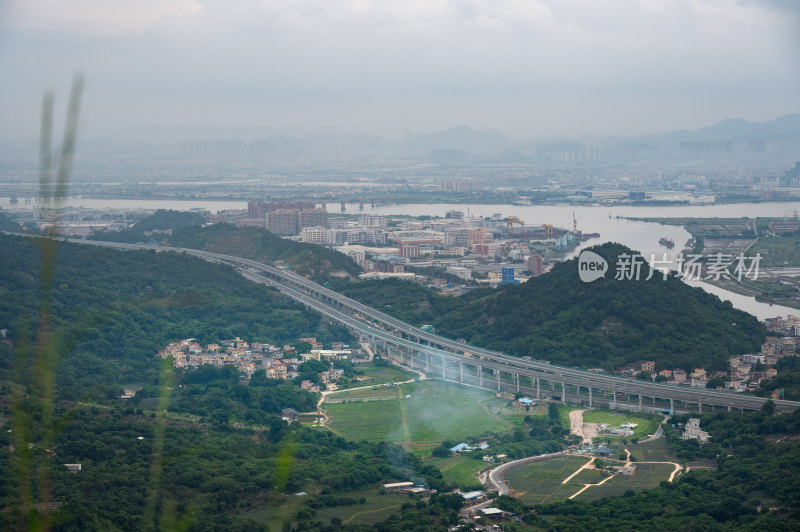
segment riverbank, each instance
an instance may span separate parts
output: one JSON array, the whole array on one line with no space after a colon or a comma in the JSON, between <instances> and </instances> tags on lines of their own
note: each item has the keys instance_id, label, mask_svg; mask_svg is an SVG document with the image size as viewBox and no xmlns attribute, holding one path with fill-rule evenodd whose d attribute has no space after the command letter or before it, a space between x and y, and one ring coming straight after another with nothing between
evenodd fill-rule
<instances>
[{"instance_id":1,"label":"riverbank","mask_svg":"<svg viewBox=\"0 0 800 532\"><path fill-rule=\"evenodd\" d=\"M800 309L800 256L800 237L792 235L776 235L770 232L770 222L785 222L784 218L767 217L715 218L684 217L678 218L644 217L630 217L631 221L683 227L692 237L687 243L683 252L685 256L696 254L709 258L721 255L731 261L727 269L730 277L704 278L704 283L725 291L753 298L758 302ZM758 257L758 264L755 270L739 279L734 270L736 262L733 258L740 255L747 257L747 266L751 267L753 258Z\"/></svg>"}]
</instances>

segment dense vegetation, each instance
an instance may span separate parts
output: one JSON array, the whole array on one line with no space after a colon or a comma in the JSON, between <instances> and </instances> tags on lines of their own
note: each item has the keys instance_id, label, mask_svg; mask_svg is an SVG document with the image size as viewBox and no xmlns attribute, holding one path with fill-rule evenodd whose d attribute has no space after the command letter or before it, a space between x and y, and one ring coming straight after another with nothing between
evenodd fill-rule
<instances>
[{"instance_id":1,"label":"dense vegetation","mask_svg":"<svg viewBox=\"0 0 800 532\"><path fill-rule=\"evenodd\" d=\"M128 230L116 232L104 231L92 233L90 239L129 243L158 242L173 246L193 248L258 260L267 263L282 261L299 273L317 277L346 274L355 276L362 270L350 257L326 247L282 238L268 231L248 228L238 228L229 224L216 224L202 228L203 217L196 213L158 210L155 214L140 221ZM168 229L172 230L172 235L162 234L145 235L145 231L149 232L155 230L163 231Z\"/></svg>"},{"instance_id":2,"label":"dense vegetation","mask_svg":"<svg viewBox=\"0 0 800 532\"><path fill-rule=\"evenodd\" d=\"M792 400L800 400L800 356L787 356L778 360L775 367L778 371L778 375L771 379L765 379L760 382L759 394L763 396L769 396L776 390L783 390L783 399Z\"/></svg>"},{"instance_id":3,"label":"dense vegetation","mask_svg":"<svg viewBox=\"0 0 800 532\"><path fill-rule=\"evenodd\" d=\"M192 212L158 209L154 214L143 219L134 224L133 229L141 231L168 230L177 231L188 227L202 225L205 223L205 218L200 213Z\"/></svg>"},{"instance_id":4,"label":"dense vegetation","mask_svg":"<svg viewBox=\"0 0 800 532\"><path fill-rule=\"evenodd\" d=\"M59 243L51 291L43 288L43 269L42 241L0 235L0 248L14 252L0 254L0 329L8 329L6 343L0 343L0 370L8 378L14 369L24 375L27 365L24 354L35 342L37 327L46 320L52 330L53 352L57 354L48 370L54 375L58 399L96 399L118 397L123 383L156 383L158 368L154 355L169 342L194 336L204 343L237 336L283 345L304 336L314 336L324 341L347 340L351 337L345 328L322 319L320 315L270 289L247 281L232 269L183 255L143 251L123 252L83 245Z\"/></svg>"},{"instance_id":5,"label":"dense vegetation","mask_svg":"<svg viewBox=\"0 0 800 532\"><path fill-rule=\"evenodd\" d=\"M610 270L606 277L590 283L578 280L576 259L559 264L548 274L533 278L524 284L502 286L495 290L476 290L458 298L442 297L429 290L401 281L362 283L337 282L335 288L353 298L418 325L432 324L445 336L465 339L471 343L517 355L531 355L537 358L571 366L613 369L640 360L655 360L659 369L703 367L718 370L727 369L729 355L758 351L765 335L765 329L757 319L699 288L693 288L671 276L665 281L658 272L647 282L648 267L643 265L641 280L614 280L614 267L618 255L632 251L618 244L605 244L592 249L607 259Z\"/></svg>"},{"instance_id":6,"label":"dense vegetation","mask_svg":"<svg viewBox=\"0 0 800 532\"><path fill-rule=\"evenodd\" d=\"M263 369L256 372L247 385L241 382L238 371L231 367L218 368L210 365L205 365L195 369L177 372L167 395L165 403L169 411L193 414L218 426L258 426L268 423L285 408L293 408L299 412L314 412L320 395L302 390L296 382L265 378ZM140 389L129 403L134 407L155 408L163 386L151 385Z\"/></svg>"},{"instance_id":7,"label":"dense vegetation","mask_svg":"<svg viewBox=\"0 0 800 532\"><path fill-rule=\"evenodd\" d=\"M305 490L339 493L372 485L380 481L411 480L441 489L445 487L437 470L423 467L417 458L390 444L351 443L326 431L308 430L297 424L288 425L272 415L263 429L255 432L205 426L164 423L159 418L112 409L107 411L96 408L72 411L71 420L53 442L54 455L37 446L33 447L30 460L34 468L48 471L52 500L64 504L49 516L54 531L149 530L175 529L199 531L224 530L263 530L257 523L236 517L236 511L245 510L255 503L277 506L284 504L286 495ZM0 530L17 529L24 518L9 509L17 503L25 478L20 472L31 465L20 461L20 454L9 450L10 435L2 430L0 440L0 511ZM64 463L81 463L83 469L75 474L67 472Z\"/></svg>"},{"instance_id":8,"label":"dense vegetation","mask_svg":"<svg viewBox=\"0 0 800 532\"><path fill-rule=\"evenodd\" d=\"M121 231L96 231L89 238L95 240L121 242L128 243L145 242L156 239L152 235L148 237L145 233L156 231L163 232L174 232L188 227L201 225L205 224L205 218L200 213L159 209L153 215L146 217L134 224L131 228Z\"/></svg>"},{"instance_id":9,"label":"dense vegetation","mask_svg":"<svg viewBox=\"0 0 800 532\"><path fill-rule=\"evenodd\" d=\"M4 214L5 213L0 212L0 231L17 232L22 232L23 228L16 221Z\"/></svg>"},{"instance_id":10,"label":"dense vegetation","mask_svg":"<svg viewBox=\"0 0 800 532\"><path fill-rule=\"evenodd\" d=\"M426 501L409 499L398 514L373 526L324 524L315 515L321 506L359 505L351 490L376 489L379 482L408 480L442 491L449 489L438 470L392 444L347 441L327 431L286 424L276 414L288 405L300 411L314 410L318 395L300 390L295 383L273 380L258 372L246 385L232 369L207 367L176 373L153 357L168 341L193 336L206 343L235 335L280 344L311 335L326 341L350 338L346 331L274 291L248 282L230 268L181 255L140 251L129 253L59 242L54 270L47 269L46 250L41 240L0 235L0 269L0 328L9 330L0 350L0 424L12 419L0 432L0 530L47 527L57 530L264 530L263 526L241 515L256 506L283 509L298 501L298 509L287 516L289 530L445 530L456 523L461 496L441 493ZM662 365L690 354L676 348L690 342L696 357L683 366L715 360L712 342L722 357L759 341L764 332L752 318L676 280L579 283L573 261L525 285L474 292L463 298L443 298L418 286L401 283L341 283L344 289L382 309L419 323L431 323L445 333L521 354L541 355L542 345L553 351L545 358L583 365L615 364L630 357L656 359ZM664 432L680 459L715 459L719 470L694 471L653 490L589 503L567 502L527 509L514 499L499 498L496 505L520 513L528 526L548 530L797 529L800 519L800 446L790 435L800 431L800 413L774 416L771 402L760 413L703 415L702 427L713 435L709 444L681 440L670 426ZM490 452L521 456L554 450L572 442L554 404L546 416L527 416L521 428L493 438ZM222 226L208 229L186 228L175 236L226 247L224 235L240 237L237 229ZM145 385L128 404L116 399L123 383ZM600 247L611 263L621 247ZM786 365L778 375L790 379L797 367ZM583 341L592 359L575 358ZM34 504L48 500L62 505L43 510ZM311 255L312 271L323 271L318 261L322 255ZM66 463L82 463L80 473L68 473ZM311 376L320 368L312 363L301 374ZM291 495L300 491L310 493L304 500ZM611 352L605 359L595 348Z\"/></svg>"}]
</instances>

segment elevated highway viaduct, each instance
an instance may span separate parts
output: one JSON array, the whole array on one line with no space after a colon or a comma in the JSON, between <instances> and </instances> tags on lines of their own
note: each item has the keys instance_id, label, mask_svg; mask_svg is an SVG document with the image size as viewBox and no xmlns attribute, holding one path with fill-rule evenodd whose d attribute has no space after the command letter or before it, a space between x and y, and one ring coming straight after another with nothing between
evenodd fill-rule
<instances>
[{"instance_id":1,"label":"elevated highway viaduct","mask_svg":"<svg viewBox=\"0 0 800 532\"><path fill-rule=\"evenodd\" d=\"M526 358L515 357L460 342L425 331L335 292L293 272L273 267L254 260L193 249L82 240L78 243L131 250L137 249L186 253L209 261L231 265L248 279L275 287L286 295L347 326L359 337L382 347L393 360L438 378L505 392L523 393L536 397L583 403L589 406L603 406L640 410L712 412L758 410L766 402L765 398L733 392L692 388L630 379L572 368ZM790 411L800 407L800 401L775 400L777 410Z\"/></svg>"}]
</instances>

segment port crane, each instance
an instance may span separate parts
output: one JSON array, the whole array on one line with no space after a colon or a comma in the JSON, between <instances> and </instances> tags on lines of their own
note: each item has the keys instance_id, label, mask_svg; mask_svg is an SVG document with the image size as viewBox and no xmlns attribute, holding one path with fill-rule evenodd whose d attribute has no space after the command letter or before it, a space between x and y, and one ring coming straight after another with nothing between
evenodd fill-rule
<instances>
[{"instance_id":1,"label":"port crane","mask_svg":"<svg viewBox=\"0 0 800 532\"><path fill-rule=\"evenodd\" d=\"M525 226L525 222L514 216L509 216L507 219L507 226L506 231L507 235L513 235L513 228L514 224Z\"/></svg>"}]
</instances>

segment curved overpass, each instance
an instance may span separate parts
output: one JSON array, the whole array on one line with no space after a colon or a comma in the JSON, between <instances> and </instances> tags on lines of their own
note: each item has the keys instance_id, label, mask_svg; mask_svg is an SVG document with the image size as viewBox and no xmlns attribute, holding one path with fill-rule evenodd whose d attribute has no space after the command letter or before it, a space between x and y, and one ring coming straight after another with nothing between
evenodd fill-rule
<instances>
[{"instance_id":1,"label":"curved overpass","mask_svg":"<svg viewBox=\"0 0 800 532\"><path fill-rule=\"evenodd\" d=\"M382 345L393 359L445 379L508 392L517 391L565 400L580 400L592 406L603 404L613 407L659 410L742 410L757 410L766 402L765 398L726 391L701 389L629 379L505 355L499 352L473 346L427 332L333 291L290 271L278 269L254 260L194 249L138 244L129 244L84 240L79 243L122 249L140 249L187 253L212 262L230 264L250 280L271 285L290 297L345 325L362 337ZM800 402L779 400L774 402L779 410L793 410L800 407Z\"/></svg>"}]
</instances>

